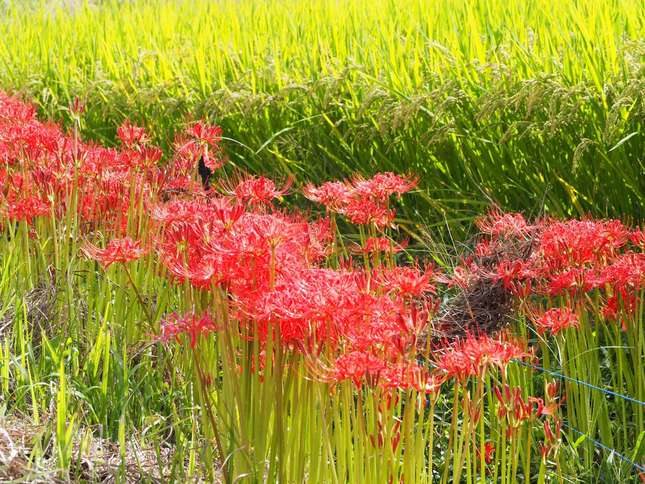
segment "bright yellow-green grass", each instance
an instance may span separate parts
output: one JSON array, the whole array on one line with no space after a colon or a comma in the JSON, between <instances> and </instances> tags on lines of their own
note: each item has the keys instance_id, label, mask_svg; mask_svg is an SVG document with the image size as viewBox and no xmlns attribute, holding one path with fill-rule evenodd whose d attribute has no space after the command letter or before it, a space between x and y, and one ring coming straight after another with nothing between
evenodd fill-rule
<instances>
[{"instance_id":1,"label":"bright yellow-green grass","mask_svg":"<svg viewBox=\"0 0 645 484\"><path fill-rule=\"evenodd\" d=\"M631 0L542 0L520 1L490 0L241 0L148 1L113 2L47 2L32 10L23 6L9 11L0 31L4 40L0 55L21 74L41 70L65 84L103 75L134 86L171 81L179 88L197 85L204 93L233 82L243 82L258 90L268 77L280 87L338 73L348 66L358 66L363 75L376 77L395 89L415 90L428 83L428 74L478 83L484 68L506 65L516 77L531 78L537 74L554 73L572 83L590 78L599 89L606 80L626 70L629 60L624 49L629 40L642 38L645 31L644 3Z\"/></svg>"},{"instance_id":2,"label":"bright yellow-green grass","mask_svg":"<svg viewBox=\"0 0 645 484\"><path fill-rule=\"evenodd\" d=\"M9 0L0 20L0 87L34 99L44 115L69 121L65 108L76 95L87 103L83 134L111 144L117 126L127 117L149 129L157 142L167 149L175 131L192 118L203 117L223 125L232 162L248 170L317 181L376 170L413 171L422 176L421 193L400 212L407 218L440 224L467 221L493 200L507 208L567 214L627 215L642 219L645 201L643 119L645 115L645 3L641 0L227 0L49 1Z\"/></svg>"}]
</instances>

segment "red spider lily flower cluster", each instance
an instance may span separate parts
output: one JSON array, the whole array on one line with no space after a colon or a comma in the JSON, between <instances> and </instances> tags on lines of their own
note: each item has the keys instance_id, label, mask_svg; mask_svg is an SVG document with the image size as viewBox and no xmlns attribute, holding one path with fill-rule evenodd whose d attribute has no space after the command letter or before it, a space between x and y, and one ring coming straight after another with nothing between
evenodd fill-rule
<instances>
[{"instance_id":1,"label":"red spider lily flower cluster","mask_svg":"<svg viewBox=\"0 0 645 484\"><path fill-rule=\"evenodd\" d=\"M412 389L422 393L435 393L441 387L442 379L436 375L432 374L428 369L415 362L404 362L397 364L388 364L382 359L366 352L356 351L341 356L334 363L327 373L322 376L323 380L334 383L350 380L359 388L365 383L372 387L378 386L385 389Z\"/></svg>"},{"instance_id":2,"label":"red spider lily flower cluster","mask_svg":"<svg viewBox=\"0 0 645 484\"><path fill-rule=\"evenodd\" d=\"M224 162L221 147L222 131L220 127L216 125L210 125L202 121L197 121L178 137L175 143L176 158L181 165L194 166L200 158L203 160L204 165L212 171L214 171L222 166Z\"/></svg>"},{"instance_id":3,"label":"red spider lily flower cluster","mask_svg":"<svg viewBox=\"0 0 645 484\"><path fill-rule=\"evenodd\" d=\"M229 296L230 312L237 320L248 322L247 334L254 332L264 341L278 331L283 345L313 355L321 355L324 347L337 357L318 361L320 377L328 381L353 380L358 386L364 381L372 381L384 388L414 388L420 391L429 391L437 386L426 369L416 364L416 341L423 328L427 325L435 306L430 300L434 291L433 270L415 267L367 268L355 267L350 263L339 269L325 268L333 239L330 222L326 219L309 221L298 215L286 214L274 205L286 192L291 182L279 190L272 181L262 177L244 178L234 189L212 190L203 196L191 197L185 194L180 198L151 205L150 212L158 230L155 246L157 255L170 277L180 282L187 282L203 290L224 290ZM382 174L370 180L356 179L352 184L344 183L344 189L353 191L347 200L377 200L384 206L386 198L412 188L412 181L390 174ZM173 320L172 333L190 331Z\"/></svg>"},{"instance_id":4,"label":"red spider lily flower cluster","mask_svg":"<svg viewBox=\"0 0 645 484\"><path fill-rule=\"evenodd\" d=\"M322 355L324 347L337 357L318 361L318 374L327 381L353 380L358 386L364 381L372 381L384 388L413 388L425 392L435 388L436 384L427 370L416 364L416 340L437 306L430 300L434 290L434 272L429 268L376 266L370 269L352 266L351 262L338 269L325 268L333 239L329 219L309 221L298 215L286 214L273 204L285 194L290 182L279 190L272 181L262 177L250 177L242 180L234 189L211 190L206 196L181 198L153 204L150 209L159 233L155 245L156 253L170 277L180 282L187 282L203 290L223 290L229 295L230 313L250 326L243 331L250 334L255 330L263 342L278 331L283 345L313 355ZM414 182L391 174L382 174L368 180L356 179L351 185L352 194L348 199L385 202L385 198L409 189Z\"/></svg>"},{"instance_id":5,"label":"red spider lily flower cluster","mask_svg":"<svg viewBox=\"0 0 645 484\"><path fill-rule=\"evenodd\" d=\"M263 205L271 203L274 199L278 199L287 193L294 179L290 178L282 189L277 189L274 181L265 177L249 177L240 181L231 194L244 204L253 205Z\"/></svg>"},{"instance_id":6,"label":"red spider lily flower cluster","mask_svg":"<svg viewBox=\"0 0 645 484\"><path fill-rule=\"evenodd\" d=\"M441 351L435 361L436 367L450 377L462 381L472 377L481 377L490 369L496 368L504 372L507 365L513 360L530 358L532 354L518 341L505 341L501 339L496 339L486 335L478 337L467 335L467 337Z\"/></svg>"},{"instance_id":7,"label":"red spider lily flower cluster","mask_svg":"<svg viewBox=\"0 0 645 484\"><path fill-rule=\"evenodd\" d=\"M121 239L111 239L103 250L91 244L87 243L83 248L83 252L89 257L99 262L106 269L111 265L115 263L127 263L141 258L147 251L142 247L141 242L132 240L129 236Z\"/></svg>"},{"instance_id":8,"label":"red spider lily flower cluster","mask_svg":"<svg viewBox=\"0 0 645 484\"><path fill-rule=\"evenodd\" d=\"M557 334L563 330L569 328L575 328L579 327L579 322L577 314L568 308L564 307L550 308L541 316L534 321L535 324L539 333L543 334L547 330L553 334Z\"/></svg>"},{"instance_id":9,"label":"red spider lily flower cluster","mask_svg":"<svg viewBox=\"0 0 645 484\"><path fill-rule=\"evenodd\" d=\"M388 291L394 291L403 296L419 297L426 293L435 293L435 288L432 283L434 276L433 270L429 268L424 271L417 267L407 266L396 266L391 268L384 268L377 273L375 279L379 285Z\"/></svg>"},{"instance_id":10,"label":"red spider lily flower cluster","mask_svg":"<svg viewBox=\"0 0 645 484\"><path fill-rule=\"evenodd\" d=\"M389 207L389 200L392 195L400 196L414 188L418 181L414 178L401 176L387 172L377 174L371 179L357 177L353 180L342 182L328 182L318 187L307 185L304 191L305 196L312 201L325 205L328 210L346 216L351 223L362 225L371 224L378 228L382 228L392 225L396 212Z\"/></svg>"},{"instance_id":11,"label":"red spider lily flower cluster","mask_svg":"<svg viewBox=\"0 0 645 484\"><path fill-rule=\"evenodd\" d=\"M131 149L141 148L148 144L150 140L144 128L133 125L129 121L125 121L117 130L117 136L121 142L126 148Z\"/></svg>"},{"instance_id":12,"label":"red spider lily flower cluster","mask_svg":"<svg viewBox=\"0 0 645 484\"><path fill-rule=\"evenodd\" d=\"M392 255L403 248L386 235L395 217L393 200L416 187L417 179L389 173L305 186L305 196L355 224L368 224L371 237L339 259L334 216L312 220L299 213L286 212L277 205L291 187L291 179L281 188L266 177L250 176L231 186L219 181L207 189L196 179L199 161L213 171L224 164L221 128L198 121L176 137L174 155L160 164L161 155L143 128L126 122L117 130L122 147L110 149L83 142L54 125L38 122L32 106L0 93L0 212L5 219L32 222L39 217L60 217L75 209L81 222L113 236L103 249L88 243L82 250L105 267L134 261L150 250L168 279L217 295L226 307L218 327L207 314L169 315L162 324L162 340L187 338L194 348L202 336L228 324L245 336L257 335L263 353L267 339L277 336L288 351L299 351L316 361L314 372L322 379L334 383L349 381L358 386L375 385L383 389L413 389L420 392L434 392L448 376L460 379L480 376L493 369L504 371L511 359L532 357L524 344L494 336L469 336L433 355L438 371L417 362L418 344L439 309L441 285L464 288L482 276L508 289L515 297L554 295L574 298L570 306L582 309L584 294L597 290L606 316L616 318L635 307L636 294L643 288L645 265L641 231L631 231L617 221L559 221L547 219L529 223L520 215L494 212L476 222L483 234L472 257L467 258L449 275L438 274L432 266L397 265ZM555 333L578 322L563 310L548 310L537 324ZM126 236L127 228L141 225L145 222L154 236L149 248ZM264 361L274 361L268 350Z\"/></svg>"},{"instance_id":13,"label":"red spider lily flower cluster","mask_svg":"<svg viewBox=\"0 0 645 484\"><path fill-rule=\"evenodd\" d=\"M218 327L208 314L197 315L192 313L181 315L174 313L165 318L161 324L161 333L159 337L160 341L180 340L182 334L189 337L191 348L195 348L200 337L219 330Z\"/></svg>"},{"instance_id":14,"label":"red spider lily flower cluster","mask_svg":"<svg viewBox=\"0 0 645 484\"><path fill-rule=\"evenodd\" d=\"M53 124L43 123L37 120L33 106L0 92L0 160L3 167L0 174L0 214L12 221L24 220L31 224L37 217L50 216L61 217L70 209L75 209L82 224L89 227L101 226L123 232L129 220L136 216L131 212L131 207L156 200L159 193L197 193L202 187L195 180L197 158L192 157L188 162L184 151L192 149L184 144L171 160L162 167L158 164L162 155L161 149L150 145L150 140L144 129L126 122L116 132L122 143L122 149L109 149L90 143L85 143ZM198 123L180 136L201 155L207 154L208 161L217 158L217 167L221 164L219 141L221 130L217 127ZM83 113L79 103L76 113L77 117Z\"/></svg>"},{"instance_id":15,"label":"red spider lily flower cluster","mask_svg":"<svg viewBox=\"0 0 645 484\"><path fill-rule=\"evenodd\" d=\"M633 313L641 290L645 287L645 255L643 251L643 233L641 229L631 230L618 220L573 220L563 221L546 218L529 224L520 214L505 214L496 209L478 220L477 224L483 235L476 245L472 256L465 259L446 283L466 288L473 280L489 279L493 282L499 282L519 299L528 299L543 296L550 299L564 297L572 307L597 311L607 319L620 321L625 329L629 314ZM565 308L556 308L537 318L527 314L529 318L534 320L539 331L550 329L554 334L567 327L577 327L579 323L574 314ZM594 298L587 297L592 292L598 295ZM589 307L592 300L594 307Z\"/></svg>"},{"instance_id":16,"label":"red spider lily flower cluster","mask_svg":"<svg viewBox=\"0 0 645 484\"><path fill-rule=\"evenodd\" d=\"M524 397L522 393L522 388L505 385L501 387L495 386L493 390L498 403L497 412L498 418L506 422L508 437L513 437L524 421L542 419L545 430L550 429L553 424L559 436L561 421L557 415L559 404L557 397L547 390L546 401L541 398L532 396ZM546 436L546 440L553 445L555 444L554 436L551 434Z\"/></svg>"}]
</instances>

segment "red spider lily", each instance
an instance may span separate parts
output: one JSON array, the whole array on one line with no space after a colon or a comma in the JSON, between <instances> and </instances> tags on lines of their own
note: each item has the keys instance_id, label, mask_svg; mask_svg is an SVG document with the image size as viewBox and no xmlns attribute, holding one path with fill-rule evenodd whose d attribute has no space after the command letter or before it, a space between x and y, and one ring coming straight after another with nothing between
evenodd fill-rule
<instances>
[{"instance_id":1,"label":"red spider lily","mask_svg":"<svg viewBox=\"0 0 645 484\"><path fill-rule=\"evenodd\" d=\"M254 213L240 211L236 206L221 202L211 203L207 200L201 202L192 202L188 205L175 202L173 206L184 207L178 215L185 216L184 220L179 219L170 211L157 207L154 215L162 224L162 233L157 245L162 259L176 277L181 280L189 279L203 287L212 283L223 284L241 300L257 300L260 295L256 293L277 285L284 273L297 273L310 265L325 250L325 241L316 237L324 237L324 225L312 225L297 217L275 213Z\"/></svg>"},{"instance_id":2,"label":"red spider lily","mask_svg":"<svg viewBox=\"0 0 645 484\"><path fill-rule=\"evenodd\" d=\"M423 301L412 304L405 305L405 307L397 316L397 320L400 328L408 334L416 336L420 334L422 330L426 328L433 314L438 310L440 301L436 300L433 300L426 297Z\"/></svg>"},{"instance_id":3,"label":"red spider lily","mask_svg":"<svg viewBox=\"0 0 645 484\"><path fill-rule=\"evenodd\" d=\"M186 130L186 133L197 141L208 145L215 146L221 141L222 135L222 130L220 126L207 124L202 120L196 122Z\"/></svg>"},{"instance_id":4,"label":"red spider lily","mask_svg":"<svg viewBox=\"0 0 645 484\"><path fill-rule=\"evenodd\" d=\"M608 258L615 256L618 250L627 243L630 233L620 221L614 220L602 221L580 220L572 220L564 222L556 222L545 224L540 236L538 251L540 257L543 261L544 267L552 271L572 267L579 267L589 264L601 264Z\"/></svg>"},{"instance_id":5,"label":"red spider lily","mask_svg":"<svg viewBox=\"0 0 645 484\"><path fill-rule=\"evenodd\" d=\"M479 267L474 263L469 263L466 261L462 261L462 263L454 268L451 275L441 274L437 274L436 281L443 284L447 284L449 288L454 287L466 288L471 282L479 277Z\"/></svg>"},{"instance_id":6,"label":"red spider lily","mask_svg":"<svg viewBox=\"0 0 645 484\"><path fill-rule=\"evenodd\" d=\"M223 215L215 215L219 212L227 212L232 209L232 205L228 200L210 199L208 200L175 200L162 204L155 204L150 209L150 214L153 219L167 226L182 225L207 225L216 218L221 219Z\"/></svg>"},{"instance_id":7,"label":"red spider lily","mask_svg":"<svg viewBox=\"0 0 645 484\"><path fill-rule=\"evenodd\" d=\"M357 245L352 247L352 252L360 254L383 253L395 254L403 250L407 247L407 240L401 243L397 243L388 238L382 237L368 237L363 245L364 246Z\"/></svg>"},{"instance_id":8,"label":"red spider lily","mask_svg":"<svg viewBox=\"0 0 645 484\"><path fill-rule=\"evenodd\" d=\"M365 294L357 298L357 305L354 314L360 318L353 324L341 323L341 333L346 342L350 344L352 348L363 350L377 350L386 357L393 360L409 356L411 351L415 352L415 345L418 332L418 327L427 317L422 310L418 312L415 306L411 310L401 298L393 298L387 294L380 296Z\"/></svg>"},{"instance_id":9,"label":"red spider lily","mask_svg":"<svg viewBox=\"0 0 645 484\"><path fill-rule=\"evenodd\" d=\"M364 295L362 274L349 271L336 271L328 269L305 269L294 273L282 275L277 281L273 290L241 300L241 309L245 314L265 327L272 323L280 323L282 337L287 341L296 342L306 342L309 338L332 343L342 334L347 334L347 328L365 326L366 302Z\"/></svg>"},{"instance_id":10,"label":"red spider lily","mask_svg":"<svg viewBox=\"0 0 645 484\"><path fill-rule=\"evenodd\" d=\"M224 164L224 159L221 146L220 146L222 131L220 127L208 125L201 121L188 128L184 133L177 136L174 143L174 155L172 163L169 168L169 173L175 176L188 176L195 170L199 160L201 159L207 169L214 171Z\"/></svg>"},{"instance_id":11,"label":"red spider lily","mask_svg":"<svg viewBox=\"0 0 645 484\"><path fill-rule=\"evenodd\" d=\"M352 223L361 225L372 224L378 228L382 228L392 225L396 212L388 207L388 200L390 196L395 194L400 195L412 189L416 184L416 179L403 177L390 173L380 173L367 180L357 176L352 182L328 182L317 188L311 185L307 185L304 190L305 196L311 200L323 204L330 210L340 213L348 218Z\"/></svg>"},{"instance_id":12,"label":"red spider lily","mask_svg":"<svg viewBox=\"0 0 645 484\"><path fill-rule=\"evenodd\" d=\"M35 107L29 104L27 104L12 97L1 91L0 92L0 119L14 121L27 122L31 120L35 117L36 111Z\"/></svg>"},{"instance_id":13,"label":"red spider lily","mask_svg":"<svg viewBox=\"0 0 645 484\"><path fill-rule=\"evenodd\" d=\"M386 370L386 365L382 360L368 353L354 351L338 358L327 376L328 381L335 382L340 382L346 380L352 380L358 389L363 385L364 378L368 378L371 384L376 384L378 381L382 372Z\"/></svg>"},{"instance_id":14,"label":"red spider lily","mask_svg":"<svg viewBox=\"0 0 645 484\"><path fill-rule=\"evenodd\" d=\"M573 296L577 292L588 286L589 278L589 273L582 269L576 268L574 267L555 274L551 274L546 283L546 293L552 296L563 295L567 294Z\"/></svg>"},{"instance_id":15,"label":"red spider lily","mask_svg":"<svg viewBox=\"0 0 645 484\"><path fill-rule=\"evenodd\" d=\"M443 380L439 377L430 373L427 368L421 366L415 362L403 362L403 363L392 365L382 371L381 375L380 386L387 389L393 389L404 390L413 389L419 392L426 393L436 393L440 390Z\"/></svg>"},{"instance_id":16,"label":"red spider lily","mask_svg":"<svg viewBox=\"0 0 645 484\"><path fill-rule=\"evenodd\" d=\"M579 322L577 314L569 308L563 307L561 308L554 308L550 309L534 321L538 331L542 335L547 329L554 335L567 328L579 328Z\"/></svg>"},{"instance_id":17,"label":"red spider lily","mask_svg":"<svg viewBox=\"0 0 645 484\"><path fill-rule=\"evenodd\" d=\"M355 177L352 182L354 195L364 199L369 198L374 199L381 202L385 201L391 196L395 194L399 196L415 188L419 180L414 177L403 177L390 172L386 172L377 174L370 179L365 179L359 176Z\"/></svg>"},{"instance_id":18,"label":"red spider lily","mask_svg":"<svg viewBox=\"0 0 645 484\"><path fill-rule=\"evenodd\" d=\"M477 218L475 222L478 228L485 234L496 237L501 236L507 237L512 236L525 236L533 229L521 214L513 213L503 213L497 209L492 209L486 216Z\"/></svg>"},{"instance_id":19,"label":"red spider lily","mask_svg":"<svg viewBox=\"0 0 645 484\"><path fill-rule=\"evenodd\" d=\"M435 287L430 283L434 275L432 268L426 268L424 272L417 267L405 267L398 266L391 268L382 268L376 275L376 280L379 285L389 291L405 296L418 297L425 293L435 293Z\"/></svg>"},{"instance_id":20,"label":"red spider lily","mask_svg":"<svg viewBox=\"0 0 645 484\"><path fill-rule=\"evenodd\" d=\"M330 255L332 250L331 243L333 242L335 233L333 233L330 219L324 218L308 224L307 229L308 229L309 239L307 244L305 253L307 261L311 263L323 260L326 257Z\"/></svg>"},{"instance_id":21,"label":"red spider lily","mask_svg":"<svg viewBox=\"0 0 645 484\"><path fill-rule=\"evenodd\" d=\"M641 253L627 252L617 257L609 264L602 268L595 284L596 287L601 287L606 284L610 284L616 288L623 289L628 288L638 290L642 288L645 284L645 253Z\"/></svg>"},{"instance_id":22,"label":"red spider lily","mask_svg":"<svg viewBox=\"0 0 645 484\"><path fill-rule=\"evenodd\" d=\"M117 136L124 146L130 149L135 148L141 148L150 141L144 128L136 126L126 120L117 130Z\"/></svg>"},{"instance_id":23,"label":"red spider lily","mask_svg":"<svg viewBox=\"0 0 645 484\"><path fill-rule=\"evenodd\" d=\"M631 242L636 246L642 249L645 249L645 231L641 228L637 228L632 231L629 236Z\"/></svg>"},{"instance_id":24,"label":"red spider lily","mask_svg":"<svg viewBox=\"0 0 645 484\"><path fill-rule=\"evenodd\" d=\"M194 233L199 232L198 228L204 229L203 235L212 230L216 230L211 235L215 236L221 231L230 230L245 213L245 208L234 200L224 197L211 197L206 199L196 200L175 200L162 204L156 204L150 207L150 214L153 219L162 224L166 229L181 226L185 229L191 226L195 229Z\"/></svg>"},{"instance_id":25,"label":"red spider lily","mask_svg":"<svg viewBox=\"0 0 645 484\"><path fill-rule=\"evenodd\" d=\"M96 260L106 269L111 265L115 263L125 263L139 259L146 254L147 250L141 246L141 242L137 241L133 241L129 236L121 239L112 239L103 250L91 244L87 243L83 248L83 252L90 258Z\"/></svg>"},{"instance_id":26,"label":"red spider lily","mask_svg":"<svg viewBox=\"0 0 645 484\"><path fill-rule=\"evenodd\" d=\"M69 110L72 115L76 117L79 117L85 112L86 108L85 104L82 102L78 96L76 96L69 105Z\"/></svg>"},{"instance_id":27,"label":"red spider lily","mask_svg":"<svg viewBox=\"0 0 645 484\"><path fill-rule=\"evenodd\" d=\"M484 445L484 457L486 464L490 464L493 462L493 458L495 453L495 446L493 442L487 441ZM481 457L481 449L477 448L476 450L477 458L480 459Z\"/></svg>"},{"instance_id":28,"label":"red spider lily","mask_svg":"<svg viewBox=\"0 0 645 484\"><path fill-rule=\"evenodd\" d=\"M158 339L166 342L174 339L179 342L181 334L187 334L190 338L190 342L191 348L195 348L199 338L213 332L219 331L219 329L208 314L197 315L193 313L186 314L182 316L173 313L164 319L161 323L161 334Z\"/></svg>"},{"instance_id":29,"label":"red spider lily","mask_svg":"<svg viewBox=\"0 0 645 484\"><path fill-rule=\"evenodd\" d=\"M497 271L492 276L494 280L502 281L505 288L510 289L517 289L517 285L533 278L535 274L529 262L520 260L502 260L497 266Z\"/></svg>"},{"instance_id":30,"label":"red spider lily","mask_svg":"<svg viewBox=\"0 0 645 484\"><path fill-rule=\"evenodd\" d=\"M610 320L619 320L622 328L625 332L627 329L627 319L625 316L634 314L638 306L638 300L635 294L619 288L616 293L609 297L601 308L601 312L604 318Z\"/></svg>"},{"instance_id":31,"label":"red spider lily","mask_svg":"<svg viewBox=\"0 0 645 484\"><path fill-rule=\"evenodd\" d=\"M310 200L324 205L329 209L333 211L337 211L346 205L352 196L354 189L343 182L336 181L323 183L320 187L316 187L311 184L305 185L303 192L304 196Z\"/></svg>"},{"instance_id":32,"label":"red spider lily","mask_svg":"<svg viewBox=\"0 0 645 484\"><path fill-rule=\"evenodd\" d=\"M561 435L561 428L562 422L560 418L554 418L555 426L555 432L551 429L551 425L549 420L545 420L543 425L545 434L545 438L551 443L553 443L560 439Z\"/></svg>"},{"instance_id":33,"label":"red spider lily","mask_svg":"<svg viewBox=\"0 0 645 484\"><path fill-rule=\"evenodd\" d=\"M274 199L281 198L289 189L294 179L290 177L283 188L279 190L273 181L264 177L248 177L240 182L234 189L231 194L235 196L238 200L251 206L258 205L264 205L268 204Z\"/></svg>"},{"instance_id":34,"label":"red spider lily","mask_svg":"<svg viewBox=\"0 0 645 484\"><path fill-rule=\"evenodd\" d=\"M220 144L222 137L222 129L216 125L209 125L200 120L185 131L192 141L188 143L187 149L192 151L195 160L201 156L206 167L213 171L222 166L223 161L220 155Z\"/></svg>"},{"instance_id":35,"label":"red spider lily","mask_svg":"<svg viewBox=\"0 0 645 484\"><path fill-rule=\"evenodd\" d=\"M200 143L189 137L180 134L175 138L173 146L173 154L172 163L167 167L166 174L167 178L185 177L189 177L191 173L195 170L199 160L203 155L204 147Z\"/></svg>"},{"instance_id":36,"label":"red spider lily","mask_svg":"<svg viewBox=\"0 0 645 484\"><path fill-rule=\"evenodd\" d=\"M475 255L480 258L485 257L491 254L494 246L493 242L489 239L483 239L476 244L474 250Z\"/></svg>"},{"instance_id":37,"label":"red spider lily","mask_svg":"<svg viewBox=\"0 0 645 484\"><path fill-rule=\"evenodd\" d=\"M545 407L543 400L541 398L530 396L527 398L522 397L522 389L519 387L511 387L504 385L502 389L498 387L494 387L494 393L499 403L497 414L499 418L507 418L513 428L517 428L521 422L542 416L553 415L558 407L555 403L553 408L549 407Z\"/></svg>"},{"instance_id":38,"label":"red spider lily","mask_svg":"<svg viewBox=\"0 0 645 484\"><path fill-rule=\"evenodd\" d=\"M31 224L35 217L44 216L51 213L51 204L43 200L37 196L28 196L18 200L8 202L7 215L9 219L17 221L24 220Z\"/></svg>"},{"instance_id":39,"label":"red spider lily","mask_svg":"<svg viewBox=\"0 0 645 484\"><path fill-rule=\"evenodd\" d=\"M561 438L561 429L562 423L561 419L553 417L553 419L555 426L555 430L556 431L552 430L550 421L548 419L543 422L543 426L545 438L545 442L540 444L540 450L543 461L547 459L549 454L559 445Z\"/></svg>"},{"instance_id":40,"label":"red spider lily","mask_svg":"<svg viewBox=\"0 0 645 484\"><path fill-rule=\"evenodd\" d=\"M540 442L539 446L540 452L543 462L545 462L546 463L548 456L551 451L551 446L545 444Z\"/></svg>"},{"instance_id":41,"label":"red spider lily","mask_svg":"<svg viewBox=\"0 0 645 484\"><path fill-rule=\"evenodd\" d=\"M535 397L529 397L528 403L533 406L535 415L540 416L552 416L556 414L559 404L555 400L550 403L545 404L543 399Z\"/></svg>"},{"instance_id":42,"label":"red spider lily","mask_svg":"<svg viewBox=\"0 0 645 484\"><path fill-rule=\"evenodd\" d=\"M394 220L396 212L392 209L387 208L384 204L374 201L368 198L352 198L346 205L338 211L347 217L352 224L365 225L372 224L379 228L391 226Z\"/></svg>"},{"instance_id":43,"label":"red spider lily","mask_svg":"<svg viewBox=\"0 0 645 484\"><path fill-rule=\"evenodd\" d=\"M555 399L558 395L559 386L557 381L553 381L546 384L546 391L547 397L551 399Z\"/></svg>"},{"instance_id":44,"label":"red spider lily","mask_svg":"<svg viewBox=\"0 0 645 484\"><path fill-rule=\"evenodd\" d=\"M514 359L523 359L531 356L518 342L497 340L487 336L475 337L469 334L465 339L461 340L441 353L436 360L436 366L448 376L461 380L471 377L481 377L490 367L496 367L503 371L508 363Z\"/></svg>"},{"instance_id":45,"label":"red spider lily","mask_svg":"<svg viewBox=\"0 0 645 484\"><path fill-rule=\"evenodd\" d=\"M51 208L47 211L56 217L63 217L71 207L78 211L81 227L100 223L105 228L113 228L127 223L126 214L131 204L155 196L155 181L160 171L151 164L160 158L160 150L154 147L118 150L105 148L89 143L84 143L75 136L66 135L58 126L37 121L33 108L3 96L0 102L0 157L6 170L5 175L7 181L2 187L2 194L7 201L9 214L30 219L30 213L45 214L44 203Z\"/></svg>"}]
</instances>

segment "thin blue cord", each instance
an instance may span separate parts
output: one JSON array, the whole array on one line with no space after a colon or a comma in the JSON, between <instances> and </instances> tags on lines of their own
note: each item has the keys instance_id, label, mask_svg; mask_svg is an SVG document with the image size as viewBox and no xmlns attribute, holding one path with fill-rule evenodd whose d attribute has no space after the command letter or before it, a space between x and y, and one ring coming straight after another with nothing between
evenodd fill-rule
<instances>
[{"instance_id":1,"label":"thin blue cord","mask_svg":"<svg viewBox=\"0 0 645 484\"><path fill-rule=\"evenodd\" d=\"M513 361L527 367L533 368L538 370L578 384L583 385L606 394L608 394L645 407L645 402L636 399L626 395L620 394L604 388L599 387L584 381L576 379L560 373L535 365L518 360L511 360Z\"/></svg>"},{"instance_id":2,"label":"thin blue cord","mask_svg":"<svg viewBox=\"0 0 645 484\"><path fill-rule=\"evenodd\" d=\"M635 468L641 472L645 472L645 466L637 463L620 453L616 450L612 448L607 446L601 442L590 437L586 434L569 425L565 422L563 422L563 426L584 437L592 442L596 447L601 448L610 452L618 457L625 462L629 463Z\"/></svg>"},{"instance_id":3,"label":"thin blue cord","mask_svg":"<svg viewBox=\"0 0 645 484\"><path fill-rule=\"evenodd\" d=\"M591 388L626 400L640 405L645 407L645 402L640 401L625 395L619 394L610 390L604 389L583 381L575 379L554 371L546 369L537 365L529 364L522 361L513 359L513 361L527 367L535 369L571 381L575 383L584 385ZM598 440L592 438L563 421L563 426L580 435L588 439L597 447L610 452L625 462L631 465L640 472L645 472L645 466L637 463L633 461L619 452L617 450L607 446ZM428 362L432 366L437 367L432 362Z\"/></svg>"}]
</instances>

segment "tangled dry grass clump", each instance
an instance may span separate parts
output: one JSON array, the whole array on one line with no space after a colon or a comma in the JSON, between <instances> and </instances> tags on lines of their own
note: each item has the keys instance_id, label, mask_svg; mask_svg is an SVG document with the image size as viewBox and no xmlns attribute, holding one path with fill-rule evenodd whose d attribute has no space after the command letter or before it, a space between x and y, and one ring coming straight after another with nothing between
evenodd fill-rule
<instances>
[{"instance_id":1,"label":"tangled dry grass clump","mask_svg":"<svg viewBox=\"0 0 645 484\"><path fill-rule=\"evenodd\" d=\"M169 443L140 444L146 440L141 436L132 435L125 450L111 439L98 437L93 429L80 429L73 444L73 461L69 473L76 482L108 483L121 482L144 482L159 483L168 482L170 475L172 448ZM59 483L70 482L68 478L61 478L59 465L55 455L55 443L47 440L48 416L44 415L41 424L35 424L31 416L15 415L0 417L0 480L4 482L44 482Z\"/></svg>"},{"instance_id":2,"label":"tangled dry grass clump","mask_svg":"<svg viewBox=\"0 0 645 484\"><path fill-rule=\"evenodd\" d=\"M422 342L422 348L429 333L432 337L435 342L450 341L475 334L495 335L512 322L516 314L517 298L511 287L498 277L497 269L501 263L526 263L532 256L538 241L537 235L526 232L521 237L501 238L484 252L473 250L461 264L457 266L454 278L447 280L452 286L453 290L447 294L435 319L431 322ZM484 239L480 238L468 244L473 247ZM491 213L500 213L498 208Z\"/></svg>"},{"instance_id":3,"label":"tangled dry grass clump","mask_svg":"<svg viewBox=\"0 0 645 484\"><path fill-rule=\"evenodd\" d=\"M34 287L22 295L19 307L26 312L26 320L38 330L34 332L38 338L39 331L44 331L51 335L51 327L57 322L56 304L58 292L58 286L55 280L55 270L51 267L47 275L43 276ZM0 338L2 338L5 330L11 326L16 317L16 304L5 304L0 319ZM14 300L17 295L11 296Z\"/></svg>"}]
</instances>

